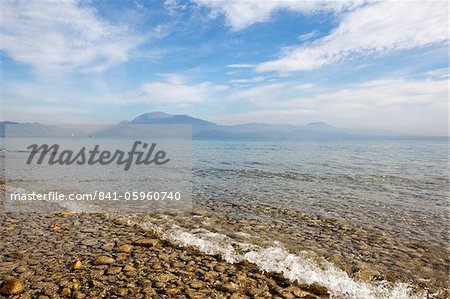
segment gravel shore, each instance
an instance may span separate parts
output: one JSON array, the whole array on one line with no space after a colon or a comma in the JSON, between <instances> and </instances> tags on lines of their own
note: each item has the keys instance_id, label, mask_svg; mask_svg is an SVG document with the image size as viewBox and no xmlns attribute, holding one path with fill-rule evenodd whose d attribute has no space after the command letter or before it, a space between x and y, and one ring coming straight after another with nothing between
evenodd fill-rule
<instances>
[{"instance_id":1,"label":"gravel shore","mask_svg":"<svg viewBox=\"0 0 450 299\"><path fill-rule=\"evenodd\" d=\"M182 248L161 239L156 234L109 220L103 214L79 214L62 212L55 214L0 214L1 241L0 246L0 296L7 298L165 298L328 298L328 291L324 288L316 285L308 286L289 282L280 275L272 273L261 273L256 266L245 262L234 264L227 263L219 257L206 255L193 248Z\"/></svg>"}]
</instances>

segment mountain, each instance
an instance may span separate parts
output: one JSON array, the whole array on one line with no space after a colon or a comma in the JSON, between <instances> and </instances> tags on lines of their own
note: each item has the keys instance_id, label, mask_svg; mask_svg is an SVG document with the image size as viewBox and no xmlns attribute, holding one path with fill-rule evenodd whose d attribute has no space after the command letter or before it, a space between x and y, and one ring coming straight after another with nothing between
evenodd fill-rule
<instances>
[{"instance_id":1,"label":"mountain","mask_svg":"<svg viewBox=\"0 0 450 299\"><path fill-rule=\"evenodd\" d=\"M311 122L304 126L278 124L250 123L235 125L220 125L204 120L186 115L171 115L157 110L156 112L144 113L129 121L123 121L116 125L109 125L96 131L90 132L82 130L78 127L75 136L82 136L88 135L97 136L113 136L121 132L125 135L132 134L136 129L125 125L159 124L162 125L179 125L186 124L192 126L192 136L206 138L243 137L252 137L275 138L279 137L298 138L337 138L349 136L396 136L403 135L398 133L380 130L346 129L332 126L323 122ZM68 128L52 126L47 126L36 123L32 124L21 124L20 129L20 135L27 134L31 136L43 135L44 136L68 136L73 135L73 128ZM4 121L0 123L0 137L4 137L5 126L9 124L19 124L12 122ZM14 134L13 130L10 133Z\"/></svg>"},{"instance_id":2,"label":"mountain","mask_svg":"<svg viewBox=\"0 0 450 299\"><path fill-rule=\"evenodd\" d=\"M14 124L18 124L18 122L6 121L0 121L0 137L5 137L5 128L7 125Z\"/></svg>"},{"instance_id":3,"label":"mountain","mask_svg":"<svg viewBox=\"0 0 450 299\"><path fill-rule=\"evenodd\" d=\"M219 125L213 123L186 115L172 115L159 111L155 111L157 112L153 112L142 114L130 121L125 121L121 123L126 124L174 124L172 125L181 124L187 124L192 125L192 130L194 135L202 131L208 130L212 130L216 129Z\"/></svg>"},{"instance_id":4,"label":"mountain","mask_svg":"<svg viewBox=\"0 0 450 299\"><path fill-rule=\"evenodd\" d=\"M150 121L159 120L170 118L173 118L174 116L175 115L170 115L160 111L155 111L157 112L152 112L143 114L133 119L130 123L145 123Z\"/></svg>"},{"instance_id":5,"label":"mountain","mask_svg":"<svg viewBox=\"0 0 450 299\"><path fill-rule=\"evenodd\" d=\"M338 131L342 130L342 129L334 127L323 122L310 122L312 123L308 123L304 128L305 130L312 131Z\"/></svg>"},{"instance_id":6,"label":"mountain","mask_svg":"<svg viewBox=\"0 0 450 299\"><path fill-rule=\"evenodd\" d=\"M269 138L276 137L341 137L350 136L373 135L392 135L392 132L382 131L352 130L335 127L323 122L311 122L304 126L287 125L279 124L250 123L235 125L219 125L211 122L185 115L172 115L159 111L142 114L130 121L123 121L124 124L188 124L192 125L192 132L194 137L214 138L229 137L265 137Z\"/></svg>"},{"instance_id":7,"label":"mountain","mask_svg":"<svg viewBox=\"0 0 450 299\"><path fill-rule=\"evenodd\" d=\"M173 115L167 114L163 112L158 111L154 112L147 113L140 115L132 120L124 123L133 124L191 124L192 126L203 127L216 127L217 125L213 123L186 115Z\"/></svg>"}]
</instances>

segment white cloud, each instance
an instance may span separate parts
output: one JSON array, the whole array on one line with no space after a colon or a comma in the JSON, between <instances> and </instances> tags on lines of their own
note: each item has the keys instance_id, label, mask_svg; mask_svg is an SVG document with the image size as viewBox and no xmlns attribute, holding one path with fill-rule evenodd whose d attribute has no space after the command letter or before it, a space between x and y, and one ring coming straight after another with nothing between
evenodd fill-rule
<instances>
[{"instance_id":1,"label":"white cloud","mask_svg":"<svg viewBox=\"0 0 450 299\"><path fill-rule=\"evenodd\" d=\"M448 80L413 80L383 79L348 85L332 91L321 91L313 84L306 84L284 83L265 85L240 90L230 95L226 100L240 102L245 101L250 108L245 112L232 113L220 116L217 120L231 124L235 123L252 122L303 124L313 121L324 121L333 125L352 128L371 128L395 130L406 132L431 134L447 134Z\"/></svg>"},{"instance_id":2,"label":"white cloud","mask_svg":"<svg viewBox=\"0 0 450 299\"><path fill-rule=\"evenodd\" d=\"M353 54L365 55L375 53L383 53L388 51L410 49L448 41L448 5L446 1L424 1L398 2L385 1L372 3L350 12L345 15L337 28L328 35L306 46L291 47L282 53L279 59L263 63L257 66L257 70L261 72L271 71L288 72L303 70L312 70L331 63L342 60Z\"/></svg>"},{"instance_id":3,"label":"white cloud","mask_svg":"<svg viewBox=\"0 0 450 299\"><path fill-rule=\"evenodd\" d=\"M230 95L230 99L235 100L242 102L251 102L259 104L273 102L281 101L286 98L286 87L289 86L285 83L271 83L269 84L265 84L240 90Z\"/></svg>"},{"instance_id":4,"label":"white cloud","mask_svg":"<svg viewBox=\"0 0 450 299\"><path fill-rule=\"evenodd\" d=\"M232 68L252 68L256 66L253 64L230 64L225 67Z\"/></svg>"},{"instance_id":5,"label":"white cloud","mask_svg":"<svg viewBox=\"0 0 450 299\"><path fill-rule=\"evenodd\" d=\"M330 105L341 105L342 108L349 107L361 107L369 109L376 107L386 108L397 106L401 106L405 108L413 106L442 106L447 104L448 97L447 92L449 81L444 79L438 80L431 80L429 79L421 80L382 79L347 85L347 87L326 92L316 88L317 84L309 83L301 84L290 82L264 84L254 87L243 89L230 94L229 98L242 101L247 101L257 103L266 102L271 104L276 103L291 108L303 108L314 109L319 107L324 108Z\"/></svg>"},{"instance_id":6,"label":"white cloud","mask_svg":"<svg viewBox=\"0 0 450 299\"><path fill-rule=\"evenodd\" d=\"M35 83L31 82L10 82L1 89L0 94L2 101L2 119L7 120L37 122L41 122L45 123L63 121L69 116L71 117L89 114L92 105L100 98L97 94L93 95L89 93L86 89L73 89L70 85L60 81L57 82L51 81Z\"/></svg>"},{"instance_id":7,"label":"white cloud","mask_svg":"<svg viewBox=\"0 0 450 299\"><path fill-rule=\"evenodd\" d=\"M146 83L141 85L139 89L128 93L124 97L124 101L136 103L155 104L188 104L215 100L217 96L217 93L225 91L227 86L214 84L210 82L205 82L193 84L187 83L183 75L175 74L165 74L161 76L166 80Z\"/></svg>"},{"instance_id":8,"label":"white cloud","mask_svg":"<svg viewBox=\"0 0 450 299\"><path fill-rule=\"evenodd\" d=\"M184 10L188 8L188 4L181 2L183 1L175 0L164 0L164 4L165 8L170 12L168 13L174 14L178 11L180 10Z\"/></svg>"},{"instance_id":9,"label":"white cloud","mask_svg":"<svg viewBox=\"0 0 450 299\"><path fill-rule=\"evenodd\" d=\"M102 71L116 64L126 61L129 57L130 51L139 45L144 39L132 34L128 28L122 25L113 25L101 20L94 9L86 6L82 6L78 1L67 0L55 2L39 1L0 1L0 50L12 57L15 61L28 64L39 70L53 70Z\"/></svg>"},{"instance_id":10,"label":"white cloud","mask_svg":"<svg viewBox=\"0 0 450 299\"><path fill-rule=\"evenodd\" d=\"M314 38L316 35L317 37L318 31L317 30L304 34L301 35L297 38L301 41L304 42L309 40L310 39Z\"/></svg>"},{"instance_id":11,"label":"white cloud","mask_svg":"<svg viewBox=\"0 0 450 299\"><path fill-rule=\"evenodd\" d=\"M222 0L193 0L198 4L210 8L210 17L214 18L220 15L224 15L229 26L234 30L240 30L257 23L269 21L274 12L281 10L286 10L307 13L313 13L319 11L341 12L361 5L364 1L309 1L287 0L280 1L274 0L263 1L255 0L238 0L234 1Z\"/></svg>"},{"instance_id":12,"label":"white cloud","mask_svg":"<svg viewBox=\"0 0 450 299\"><path fill-rule=\"evenodd\" d=\"M448 128L448 80L376 80L359 84L332 92L324 93L308 99L309 101L306 107L314 107L316 115L320 119L332 122L338 125L353 127L362 127L395 130L413 133L436 134L446 135ZM295 107L305 107L304 99L298 98L290 103Z\"/></svg>"},{"instance_id":13,"label":"white cloud","mask_svg":"<svg viewBox=\"0 0 450 299\"><path fill-rule=\"evenodd\" d=\"M0 115L3 120L23 121L48 123L52 121L76 121L83 119L90 122L104 121L109 119L110 115L99 113L99 109L124 112L132 110L134 106L147 106L153 109L177 109L189 107L201 108L201 104L213 103L223 97L223 92L227 90L227 86L206 82L194 83L188 82L184 76L179 74L161 74L162 79L145 83L134 89L120 91L113 87L109 86L108 82L100 78L90 78L76 84L67 81L63 78L55 78L55 81L43 79L37 82L30 82L22 81L10 82L0 90L0 97L2 101Z\"/></svg>"},{"instance_id":14,"label":"white cloud","mask_svg":"<svg viewBox=\"0 0 450 299\"><path fill-rule=\"evenodd\" d=\"M340 107L361 108L369 110L373 108L384 108L401 107L406 109L413 106L420 107L428 106L443 107L448 101L447 90L449 81L445 80L439 80L435 81L429 80L416 80L412 81L402 80L375 80L358 84L332 92L321 94L308 99L317 106L335 105ZM291 103L302 103L303 98L291 100Z\"/></svg>"},{"instance_id":15,"label":"white cloud","mask_svg":"<svg viewBox=\"0 0 450 299\"><path fill-rule=\"evenodd\" d=\"M293 90L307 90L312 89L317 87L317 85L312 83L304 83L306 84L301 84L294 86L293 85Z\"/></svg>"},{"instance_id":16,"label":"white cloud","mask_svg":"<svg viewBox=\"0 0 450 299\"><path fill-rule=\"evenodd\" d=\"M258 76L256 77L240 79L235 79L228 81L228 83L233 84L238 84L236 85L251 83L255 83L267 81L271 80L272 78L264 76Z\"/></svg>"},{"instance_id":17,"label":"white cloud","mask_svg":"<svg viewBox=\"0 0 450 299\"><path fill-rule=\"evenodd\" d=\"M427 77L445 79L450 77L450 69L448 68L439 68L441 69L436 69L428 71L424 74Z\"/></svg>"}]
</instances>

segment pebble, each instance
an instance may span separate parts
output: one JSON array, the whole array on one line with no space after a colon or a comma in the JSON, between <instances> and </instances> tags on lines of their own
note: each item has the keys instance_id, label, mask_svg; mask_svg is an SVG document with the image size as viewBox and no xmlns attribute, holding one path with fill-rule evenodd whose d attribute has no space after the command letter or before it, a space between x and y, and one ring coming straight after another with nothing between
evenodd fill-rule
<instances>
[{"instance_id":1,"label":"pebble","mask_svg":"<svg viewBox=\"0 0 450 299\"><path fill-rule=\"evenodd\" d=\"M136 268L128 264L124 266L123 270L126 271L136 271Z\"/></svg>"},{"instance_id":2,"label":"pebble","mask_svg":"<svg viewBox=\"0 0 450 299\"><path fill-rule=\"evenodd\" d=\"M168 296L173 296L178 294L182 292L181 291L179 287L170 287L165 289L165 294L170 295Z\"/></svg>"},{"instance_id":3,"label":"pebble","mask_svg":"<svg viewBox=\"0 0 450 299\"><path fill-rule=\"evenodd\" d=\"M187 296L191 299L208 299L208 297L201 293L193 290L187 290L186 292Z\"/></svg>"},{"instance_id":4,"label":"pebble","mask_svg":"<svg viewBox=\"0 0 450 299\"><path fill-rule=\"evenodd\" d=\"M363 281L369 281L373 280L379 276L381 274L377 271L369 268L365 268L360 271L359 276Z\"/></svg>"},{"instance_id":5,"label":"pebble","mask_svg":"<svg viewBox=\"0 0 450 299\"><path fill-rule=\"evenodd\" d=\"M18 278L10 276L20 272L24 275L29 272L33 274L27 278L20 277L21 283L20 298L74 298L78 299L91 298L187 298L205 299L210 298L271 298L280 294L269 288L269 282L275 283L273 278L261 274L256 267L245 263L229 264L217 257L205 255L192 248L181 248L157 239L146 233L124 225L112 225L100 215L92 214L88 215L78 214L68 217L52 216L22 217L4 218L0 213L0 221L6 228L9 224L10 219L18 218L16 230L21 234L7 234L0 244L0 275L4 282ZM56 220L65 229L53 233L48 226ZM286 288L293 285L284 279L283 287ZM5 284L1 284L3 295L10 295L5 293ZM294 290L284 292L296 295ZM50 252L41 248L54 248ZM29 282L29 287L24 285L24 281ZM72 271L85 269L90 271Z\"/></svg>"},{"instance_id":6,"label":"pebble","mask_svg":"<svg viewBox=\"0 0 450 299\"><path fill-rule=\"evenodd\" d=\"M191 282L190 285L191 287L195 289L199 289L203 287L204 285L204 283L197 281L193 281L195 282Z\"/></svg>"},{"instance_id":7,"label":"pebble","mask_svg":"<svg viewBox=\"0 0 450 299\"><path fill-rule=\"evenodd\" d=\"M302 298L317 298L317 296L307 291L306 291L294 286L290 287L289 286L288 290L297 297Z\"/></svg>"},{"instance_id":8,"label":"pebble","mask_svg":"<svg viewBox=\"0 0 450 299\"><path fill-rule=\"evenodd\" d=\"M165 274L162 274L156 277L155 279L156 281L164 283L175 279L177 278L177 276L173 274L169 273Z\"/></svg>"},{"instance_id":9,"label":"pebble","mask_svg":"<svg viewBox=\"0 0 450 299\"><path fill-rule=\"evenodd\" d=\"M136 271L128 271L124 274L129 277L134 277L138 275L138 272Z\"/></svg>"},{"instance_id":10,"label":"pebble","mask_svg":"<svg viewBox=\"0 0 450 299\"><path fill-rule=\"evenodd\" d=\"M110 242L106 242L108 243L104 243L103 246L105 248L110 248L114 247L114 243Z\"/></svg>"},{"instance_id":11,"label":"pebble","mask_svg":"<svg viewBox=\"0 0 450 299\"><path fill-rule=\"evenodd\" d=\"M123 245L116 248L117 253L118 252L125 253L129 253L133 250L133 246L129 245Z\"/></svg>"},{"instance_id":12,"label":"pebble","mask_svg":"<svg viewBox=\"0 0 450 299\"><path fill-rule=\"evenodd\" d=\"M77 260L78 261L74 261L71 266L72 269L75 270L79 270L83 268L83 263L82 265L81 261Z\"/></svg>"},{"instance_id":13,"label":"pebble","mask_svg":"<svg viewBox=\"0 0 450 299\"><path fill-rule=\"evenodd\" d=\"M128 293L128 289L124 288L120 288L117 290L117 294L120 296L126 296Z\"/></svg>"},{"instance_id":14,"label":"pebble","mask_svg":"<svg viewBox=\"0 0 450 299\"><path fill-rule=\"evenodd\" d=\"M120 267L110 267L109 269L108 267L107 274L110 275L115 275L122 272L122 268Z\"/></svg>"},{"instance_id":15,"label":"pebble","mask_svg":"<svg viewBox=\"0 0 450 299\"><path fill-rule=\"evenodd\" d=\"M15 268L15 272L19 273L23 273L29 270L26 266L17 266L19 267Z\"/></svg>"},{"instance_id":16,"label":"pebble","mask_svg":"<svg viewBox=\"0 0 450 299\"><path fill-rule=\"evenodd\" d=\"M86 294L85 294L81 292L77 291L73 293L73 297L75 297L77 299L82 299L86 298Z\"/></svg>"},{"instance_id":17,"label":"pebble","mask_svg":"<svg viewBox=\"0 0 450 299\"><path fill-rule=\"evenodd\" d=\"M64 296L69 296L71 293L71 289L66 287L67 288L63 288L61 291L61 295Z\"/></svg>"},{"instance_id":18,"label":"pebble","mask_svg":"<svg viewBox=\"0 0 450 299\"><path fill-rule=\"evenodd\" d=\"M142 294L143 293L147 295L156 295L157 293L155 289L149 286L146 287L145 286L142 290Z\"/></svg>"},{"instance_id":19,"label":"pebble","mask_svg":"<svg viewBox=\"0 0 450 299\"><path fill-rule=\"evenodd\" d=\"M0 289L0 294L7 295L14 295L22 293L25 289L25 287L22 281L18 279L10 279L3 282Z\"/></svg>"},{"instance_id":20,"label":"pebble","mask_svg":"<svg viewBox=\"0 0 450 299\"><path fill-rule=\"evenodd\" d=\"M157 239L149 239L144 238L136 240L133 244L137 246L148 247L156 247L159 243L160 241Z\"/></svg>"},{"instance_id":21,"label":"pebble","mask_svg":"<svg viewBox=\"0 0 450 299\"><path fill-rule=\"evenodd\" d=\"M317 295L321 296L325 296L329 295L328 290L327 288L314 283L308 286L306 286L307 290Z\"/></svg>"},{"instance_id":22,"label":"pebble","mask_svg":"<svg viewBox=\"0 0 450 299\"><path fill-rule=\"evenodd\" d=\"M228 292L231 293L236 292L239 288L240 287L236 284L232 282L228 282L222 285L222 289L223 289Z\"/></svg>"},{"instance_id":23,"label":"pebble","mask_svg":"<svg viewBox=\"0 0 450 299\"><path fill-rule=\"evenodd\" d=\"M101 282L96 280L92 280L91 282L92 286L97 287L101 287L102 285L102 283Z\"/></svg>"},{"instance_id":24,"label":"pebble","mask_svg":"<svg viewBox=\"0 0 450 299\"><path fill-rule=\"evenodd\" d=\"M93 263L96 265L108 265L113 263L116 261L112 258L107 256L99 256L97 257L96 257Z\"/></svg>"},{"instance_id":25,"label":"pebble","mask_svg":"<svg viewBox=\"0 0 450 299\"><path fill-rule=\"evenodd\" d=\"M76 214L75 212L63 211L64 212L60 212L60 216L64 217L71 216Z\"/></svg>"}]
</instances>

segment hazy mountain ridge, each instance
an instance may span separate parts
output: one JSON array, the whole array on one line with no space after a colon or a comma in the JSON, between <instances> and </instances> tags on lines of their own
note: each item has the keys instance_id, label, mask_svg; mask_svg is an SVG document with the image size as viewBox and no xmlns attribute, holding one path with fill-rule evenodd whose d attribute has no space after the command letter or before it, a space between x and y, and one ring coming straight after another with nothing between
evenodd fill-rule
<instances>
[{"instance_id":1,"label":"hazy mountain ridge","mask_svg":"<svg viewBox=\"0 0 450 299\"><path fill-rule=\"evenodd\" d=\"M185 115L172 115L159 111L141 114L130 121L124 121L121 123L132 124L188 124L192 125L193 137L215 138L224 137L333 137L359 135L405 135L398 133L380 130L356 130L340 128L332 126L323 122L311 122L304 126L279 124L253 123L249 123L234 125L219 125L211 122Z\"/></svg>"},{"instance_id":2,"label":"hazy mountain ridge","mask_svg":"<svg viewBox=\"0 0 450 299\"><path fill-rule=\"evenodd\" d=\"M220 125L201 119L186 115L173 115L158 111L141 114L130 121L126 120L116 125L109 126L108 132L114 131L114 127L126 124L135 125L153 124L166 125L176 125L187 124L192 126L192 133L193 137L209 138L236 137L263 137L267 138L284 137L298 138L299 137L334 137L357 136L400 136L405 134L373 129L371 130L338 128L323 122L312 122L303 126L295 125L256 123L249 123L234 125ZM48 126L37 123L21 123L27 127L38 128L39 132L55 133L55 126ZM20 123L9 121L0 121L0 136L5 137L5 126L9 124L18 124Z\"/></svg>"}]
</instances>

